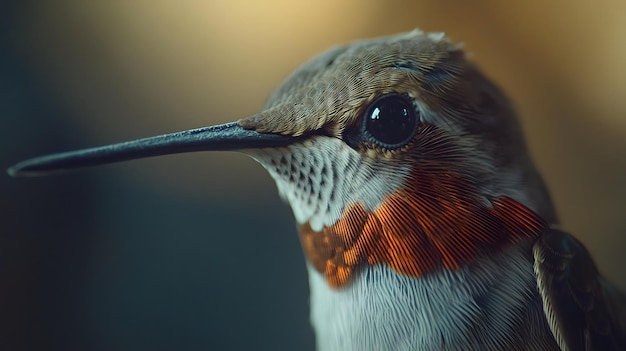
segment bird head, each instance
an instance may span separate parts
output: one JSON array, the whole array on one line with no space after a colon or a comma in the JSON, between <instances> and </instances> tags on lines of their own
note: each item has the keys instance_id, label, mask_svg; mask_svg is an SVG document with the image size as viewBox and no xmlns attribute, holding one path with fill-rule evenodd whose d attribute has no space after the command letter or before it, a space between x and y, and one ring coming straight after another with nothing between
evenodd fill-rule
<instances>
[{"instance_id":1,"label":"bird head","mask_svg":"<svg viewBox=\"0 0 626 351\"><path fill-rule=\"evenodd\" d=\"M424 33L417 30L409 33L359 42L333 49L313 59L294 72L275 92L262 112L232 123L28 160L9 169L12 175L30 175L163 154L210 150L240 150L261 163L275 180L280 194L290 205L297 221L305 254L314 268L323 273L329 286L341 289L365 266L385 263L401 274L418 276L442 269L458 269L481 255L493 253L526 238L534 236L556 217L543 181L529 158L519 125L508 99L467 58L460 45L453 44L440 33Z\"/></svg>"}]
</instances>

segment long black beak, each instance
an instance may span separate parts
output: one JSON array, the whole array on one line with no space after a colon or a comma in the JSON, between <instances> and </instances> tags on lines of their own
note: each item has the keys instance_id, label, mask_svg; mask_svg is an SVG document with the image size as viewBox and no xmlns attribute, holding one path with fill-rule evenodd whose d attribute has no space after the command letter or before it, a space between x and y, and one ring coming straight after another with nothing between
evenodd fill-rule
<instances>
[{"instance_id":1,"label":"long black beak","mask_svg":"<svg viewBox=\"0 0 626 351\"><path fill-rule=\"evenodd\" d=\"M237 122L201 128L104 146L38 157L21 162L9 168L8 173L12 176L32 176L45 175L75 169L141 158L170 154L201 151L241 150L245 149L278 147L287 145L293 142L294 137L275 134L264 134L242 128Z\"/></svg>"}]
</instances>

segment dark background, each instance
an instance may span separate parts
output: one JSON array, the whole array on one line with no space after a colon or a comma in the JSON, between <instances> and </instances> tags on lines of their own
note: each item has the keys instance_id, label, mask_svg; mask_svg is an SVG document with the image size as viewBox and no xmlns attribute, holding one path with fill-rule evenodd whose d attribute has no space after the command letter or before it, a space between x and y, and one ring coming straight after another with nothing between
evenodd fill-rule
<instances>
[{"instance_id":1,"label":"dark background","mask_svg":"<svg viewBox=\"0 0 626 351\"><path fill-rule=\"evenodd\" d=\"M496 1L317 1L308 3L287 1L112 1L93 3L75 0L53 2L11 1L0 2L0 169L29 157L237 120L259 110L273 89L300 63L335 44L414 29L445 32L456 41L463 41L476 62L507 91L518 107L531 150L552 191L564 228L576 234L591 250L605 275L626 289L625 265L626 145L626 27L624 2L534 1L515 3ZM314 337L308 323L308 293L306 273L290 209L279 200L272 180L259 165L239 153L200 153L135 161L46 178L14 179L0 175L0 350L254 350L312 350Z\"/></svg>"}]
</instances>

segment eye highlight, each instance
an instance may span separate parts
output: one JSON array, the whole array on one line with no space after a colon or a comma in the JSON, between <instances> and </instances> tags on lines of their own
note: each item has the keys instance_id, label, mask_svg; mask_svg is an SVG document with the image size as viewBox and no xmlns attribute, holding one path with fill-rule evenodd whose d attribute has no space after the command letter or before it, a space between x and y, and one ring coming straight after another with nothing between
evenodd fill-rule
<instances>
[{"instance_id":1,"label":"eye highlight","mask_svg":"<svg viewBox=\"0 0 626 351\"><path fill-rule=\"evenodd\" d=\"M409 143L415 134L417 129L419 120L417 111L407 96L396 94L388 94L380 97L373 101L367 108L363 118L362 132L364 140L390 150L401 147Z\"/></svg>"}]
</instances>

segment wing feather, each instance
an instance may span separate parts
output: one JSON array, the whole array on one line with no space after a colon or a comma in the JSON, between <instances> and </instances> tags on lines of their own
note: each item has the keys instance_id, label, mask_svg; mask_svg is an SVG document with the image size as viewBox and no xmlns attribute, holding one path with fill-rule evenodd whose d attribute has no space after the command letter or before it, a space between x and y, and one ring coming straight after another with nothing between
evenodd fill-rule
<instances>
[{"instance_id":1,"label":"wing feather","mask_svg":"<svg viewBox=\"0 0 626 351\"><path fill-rule=\"evenodd\" d=\"M572 236L557 229L550 229L541 235L533 247L534 267L537 278L537 285L543 301L544 312L556 341L562 350L575 351L595 351L626 350L626 299L623 294L601 277L590 255L581 243Z\"/></svg>"}]
</instances>

